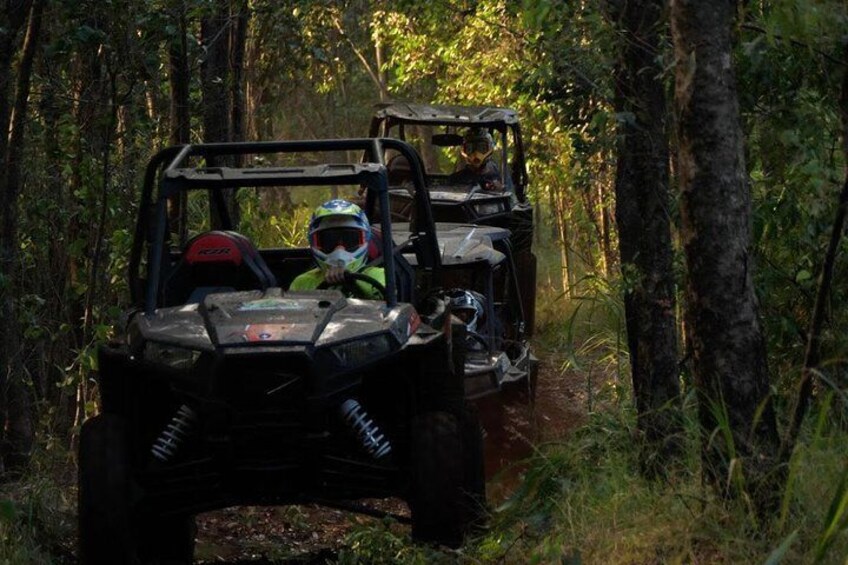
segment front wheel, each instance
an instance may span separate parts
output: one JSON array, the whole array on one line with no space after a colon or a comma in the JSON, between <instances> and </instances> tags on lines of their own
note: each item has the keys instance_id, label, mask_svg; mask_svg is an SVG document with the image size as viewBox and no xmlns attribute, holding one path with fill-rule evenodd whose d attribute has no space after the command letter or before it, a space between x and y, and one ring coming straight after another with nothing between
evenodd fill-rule
<instances>
[{"instance_id":1,"label":"front wheel","mask_svg":"<svg viewBox=\"0 0 848 565\"><path fill-rule=\"evenodd\" d=\"M431 543L437 543L452 547L460 546L465 535L479 522L485 497L482 469L481 444L474 439L479 437L479 427L473 419L466 421L448 412L426 412L416 417L412 426L412 491L409 496L413 522L412 535L416 540Z\"/></svg>"},{"instance_id":2,"label":"front wheel","mask_svg":"<svg viewBox=\"0 0 848 565\"><path fill-rule=\"evenodd\" d=\"M81 565L162 564L190 564L193 556L195 527L193 516L140 516L134 510L132 496L132 474L129 456L127 424L122 417L112 414L101 414L85 422L81 432L79 452L79 489L78 493L79 561Z\"/></svg>"},{"instance_id":3,"label":"front wheel","mask_svg":"<svg viewBox=\"0 0 848 565\"><path fill-rule=\"evenodd\" d=\"M126 423L121 417L110 414L101 414L85 422L81 431L79 451L79 471L78 510L79 532L79 561L84 565L128 564L137 562L137 537L131 525L130 492L130 468L126 435Z\"/></svg>"}]
</instances>

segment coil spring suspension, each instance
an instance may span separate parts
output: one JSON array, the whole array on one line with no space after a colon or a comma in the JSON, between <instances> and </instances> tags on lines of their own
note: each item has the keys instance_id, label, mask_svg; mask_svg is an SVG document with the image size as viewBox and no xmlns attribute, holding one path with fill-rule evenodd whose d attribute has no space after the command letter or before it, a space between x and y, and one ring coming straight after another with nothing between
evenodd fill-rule
<instances>
[{"instance_id":1,"label":"coil spring suspension","mask_svg":"<svg viewBox=\"0 0 848 565\"><path fill-rule=\"evenodd\" d=\"M160 435L154 442L151 448L151 453L154 458L163 463L170 461L176 454L183 443L192 431L197 420L197 416L194 410L186 405L182 405Z\"/></svg>"},{"instance_id":2,"label":"coil spring suspension","mask_svg":"<svg viewBox=\"0 0 848 565\"><path fill-rule=\"evenodd\" d=\"M355 399L349 399L341 405L341 412L345 421L354 431L368 453L377 460L387 455L391 452L391 445L388 439L384 436L375 422L369 418L363 407Z\"/></svg>"}]
</instances>

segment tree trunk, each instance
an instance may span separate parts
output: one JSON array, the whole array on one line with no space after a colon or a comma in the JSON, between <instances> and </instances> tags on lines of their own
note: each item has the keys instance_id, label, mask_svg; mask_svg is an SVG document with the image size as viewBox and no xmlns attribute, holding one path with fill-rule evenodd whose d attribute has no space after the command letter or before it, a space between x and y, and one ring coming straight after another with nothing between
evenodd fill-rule
<instances>
[{"instance_id":1,"label":"tree trunk","mask_svg":"<svg viewBox=\"0 0 848 565\"><path fill-rule=\"evenodd\" d=\"M68 287L65 293L65 317L69 320L74 342L74 351L81 352L91 345L87 339L85 323L80 324L80 320L86 320L89 314L85 298L88 294L88 272L95 244L94 233L90 226L96 213L95 178L97 168L95 156L101 153L102 142L99 120L99 109L106 104L104 70L105 53L99 42L85 42L77 49L72 62L73 113L74 121L69 193L70 197L70 217L67 229L67 240L69 244L68 275ZM88 394L88 373L81 363L75 363L76 389L74 397L68 396L68 412L71 417L71 430L81 424L84 417L85 401ZM98 29L98 19L95 13L87 13L81 22L92 29Z\"/></svg>"},{"instance_id":2,"label":"tree trunk","mask_svg":"<svg viewBox=\"0 0 848 565\"><path fill-rule=\"evenodd\" d=\"M598 183L598 192L600 223L602 231L602 248L604 256L604 274L609 277L611 274L615 264L615 260L612 239L612 222L609 199L606 197L609 190L608 174L604 174L601 182Z\"/></svg>"},{"instance_id":3,"label":"tree trunk","mask_svg":"<svg viewBox=\"0 0 848 565\"><path fill-rule=\"evenodd\" d=\"M204 16L201 22L201 40L205 53L201 65L202 114L204 142L219 142L231 140L230 119L230 90L229 85L231 77L228 71L229 41L229 4L227 0L215 0L210 8L213 12ZM226 193L227 211L220 210L216 198L210 198L210 221L213 229L220 229L224 223L224 215L228 214L232 220L231 195ZM226 163L207 163L211 166L222 166Z\"/></svg>"},{"instance_id":4,"label":"tree trunk","mask_svg":"<svg viewBox=\"0 0 848 565\"><path fill-rule=\"evenodd\" d=\"M554 215L554 237L559 243L561 267L560 277L562 286L563 294L569 298L573 298L573 284L572 267L570 263L570 242L568 230L567 203L565 200L564 190L557 185L553 185L548 192L550 200L551 213Z\"/></svg>"},{"instance_id":5,"label":"tree trunk","mask_svg":"<svg viewBox=\"0 0 848 565\"><path fill-rule=\"evenodd\" d=\"M688 270L687 296L695 381L699 396L699 418L702 431L702 457L705 479L727 495L745 488L761 515L773 504L781 489L775 487L775 467L779 445L774 412L770 396L764 335L758 317L758 305L753 285L751 198L744 159L744 141L740 123L734 72L731 63L731 27L736 5L731 2L704 2L697 0L673 0L671 14L676 63L675 107L679 120L682 234Z\"/></svg>"},{"instance_id":6,"label":"tree trunk","mask_svg":"<svg viewBox=\"0 0 848 565\"><path fill-rule=\"evenodd\" d=\"M625 3L620 13L610 14L617 20L623 39L616 76L616 112L627 117L619 122L616 182L616 214L622 275L626 279L625 313L634 395L637 410L638 428L646 440L642 460L644 470L650 477L660 473L679 451L682 429L680 410L673 263L669 211L669 157L665 91L661 78L663 70L658 61L663 6L659 0L635 0Z\"/></svg>"},{"instance_id":7,"label":"tree trunk","mask_svg":"<svg viewBox=\"0 0 848 565\"><path fill-rule=\"evenodd\" d=\"M184 0L178 0L172 4L172 13L179 36L171 39L168 52L169 58L170 106L170 144L175 145L190 143L190 73L188 55L187 33L188 31ZM182 192L169 202L169 221L171 229L178 237L181 242L185 239L185 213L187 202L186 193Z\"/></svg>"},{"instance_id":8,"label":"tree trunk","mask_svg":"<svg viewBox=\"0 0 848 565\"><path fill-rule=\"evenodd\" d=\"M602 165L598 165L593 171L595 179L586 181L585 185L579 190L586 217L590 220L597 238L597 249L599 252L595 259L595 251L591 246L591 242L588 242L586 257L592 259L595 267L606 275L608 274L608 255L605 243L602 217L602 207L598 197L599 192L596 188L595 183L600 181L596 179L603 176L602 169Z\"/></svg>"},{"instance_id":9,"label":"tree trunk","mask_svg":"<svg viewBox=\"0 0 848 565\"><path fill-rule=\"evenodd\" d=\"M244 68L249 12L247 0L234 0L232 18L233 22L230 45L231 97L231 137L233 141L245 141L245 89Z\"/></svg>"},{"instance_id":10,"label":"tree trunk","mask_svg":"<svg viewBox=\"0 0 848 565\"><path fill-rule=\"evenodd\" d=\"M5 415L3 429L5 433L2 457L4 469L20 469L28 460L34 437L32 410L32 399L25 383L24 368L21 357L20 329L18 325L16 271L19 262L18 201L21 190L21 164L25 141L24 136L33 62L39 38L44 0L34 0L29 13L29 20L17 77L13 110L10 119L3 118L2 137L8 132L8 144L5 148L2 186L0 190L0 211L2 218L0 225L0 276L2 280L0 295L0 317L3 325L0 329L2 338L0 361L3 408ZM6 13L5 22L13 22L20 16ZM0 96L7 101L8 92L4 91ZM0 84L8 85L8 80L0 79ZM2 55L11 55L12 48ZM25 6L19 5L17 9L23 10ZM4 58L7 64L12 59Z\"/></svg>"}]
</instances>

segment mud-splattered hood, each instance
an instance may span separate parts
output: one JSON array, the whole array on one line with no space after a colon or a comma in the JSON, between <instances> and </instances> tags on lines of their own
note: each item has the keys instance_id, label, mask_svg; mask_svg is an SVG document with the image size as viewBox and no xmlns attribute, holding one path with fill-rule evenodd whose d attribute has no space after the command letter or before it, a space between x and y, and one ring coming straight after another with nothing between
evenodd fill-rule
<instances>
[{"instance_id":1,"label":"mud-splattered hood","mask_svg":"<svg viewBox=\"0 0 848 565\"><path fill-rule=\"evenodd\" d=\"M130 340L139 343L150 341L173 344L192 349L210 351L217 348L263 346L288 346L319 347L375 334L386 333L393 335L399 344L405 343L417 322L417 314L411 305L400 305L391 309L381 302L345 298L339 291L283 292L278 287L266 291L234 292L208 295L201 304L158 309L152 316L138 315L130 327Z\"/></svg>"},{"instance_id":2,"label":"mud-splattered hood","mask_svg":"<svg viewBox=\"0 0 848 565\"><path fill-rule=\"evenodd\" d=\"M466 265L485 261L492 265L496 265L502 262L505 258L504 254L494 249L493 242L509 238L509 231L501 228L454 223L437 223L436 228L439 248L441 253L442 264L447 266ZM393 239L396 245L400 245L414 235L409 230L409 223L394 223L393 228ZM406 253L405 257L413 266L417 265L417 259L414 254Z\"/></svg>"}]
</instances>

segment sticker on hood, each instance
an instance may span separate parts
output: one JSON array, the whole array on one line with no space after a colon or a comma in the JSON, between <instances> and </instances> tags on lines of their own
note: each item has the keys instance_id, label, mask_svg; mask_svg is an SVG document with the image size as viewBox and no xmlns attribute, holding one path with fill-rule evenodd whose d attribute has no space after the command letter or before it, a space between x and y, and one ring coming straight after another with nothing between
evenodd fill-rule
<instances>
[{"instance_id":1,"label":"sticker on hood","mask_svg":"<svg viewBox=\"0 0 848 565\"><path fill-rule=\"evenodd\" d=\"M255 324L246 326L242 336L244 340L248 342L267 341L280 341L284 340L294 331L296 331L296 327L290 324Z\"/></svg>"}]
</instances>

